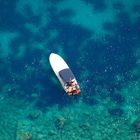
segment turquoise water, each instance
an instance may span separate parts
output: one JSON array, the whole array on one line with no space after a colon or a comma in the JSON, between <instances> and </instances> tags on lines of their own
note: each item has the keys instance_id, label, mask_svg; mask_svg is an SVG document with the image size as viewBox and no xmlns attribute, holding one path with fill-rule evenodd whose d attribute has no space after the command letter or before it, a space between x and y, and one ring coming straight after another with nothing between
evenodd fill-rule
<instances>
[{"instance_id":1,"label":"turquoise water","mask_svg":"<svg viewBox=\"0 0 140 140\"><path fill-rule=\"evenodd\" d=\"M0 3L0 140L140 140L140 4L139 0L73 0L12 0L1 0ZM63 57L71 68L76 77L81 89L81 94L75 97L69 97L64 95L65 93L53 72L50 66L48 59L51 52L57 53Z\"/></svg>"}]
</instances>

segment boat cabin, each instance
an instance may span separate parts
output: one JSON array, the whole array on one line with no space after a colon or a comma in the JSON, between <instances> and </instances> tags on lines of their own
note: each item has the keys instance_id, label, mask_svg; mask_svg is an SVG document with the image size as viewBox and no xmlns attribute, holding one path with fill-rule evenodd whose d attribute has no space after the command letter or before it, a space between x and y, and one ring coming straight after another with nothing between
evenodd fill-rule
<instances>
[{"instance_id":1,"label":"boat cabin","mask_svg":"<svg viewBox=\"0 0 140 140\"><path fill-rule=\"evenodd\" d=\"M77 83L73 73L72 72L69 68L68 68L61 70L59 73L60 76L63 81L65 90L68 94L69 95L75 95L80 93L80 89L78 84Z\"/></svg>"}]
</instances>

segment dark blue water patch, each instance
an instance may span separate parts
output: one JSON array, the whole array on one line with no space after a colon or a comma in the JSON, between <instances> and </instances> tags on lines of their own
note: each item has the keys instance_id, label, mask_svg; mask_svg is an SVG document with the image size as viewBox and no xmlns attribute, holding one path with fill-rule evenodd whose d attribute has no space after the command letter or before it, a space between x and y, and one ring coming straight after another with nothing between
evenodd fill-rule
<instances>
[{"instance_id":1,"label":"dark blue water patch","mask_svg":"<svg viewBox=\"0 0 140 140\"><path fill-rule=\"evenodd\" d=\"M57 104L59 108L60 109L67 106L68 105L75 101L75 98L67 96L64 90L60 88L59 88L55 85L49 84L51 85L47 84L46 87L47 89L49 85L49 90L45 90L47 91L41 93L41 95L38 99L38 100L35 105L35 107L36 107L43 111L43 110L46 111L46 107L48 107L49 105L49 107Z\"/></svg>"},{"instance_id":2,"label":"dark blue water patch","mask_svg":"<svg viewBox=\"0 0 140 140\"><path fill-rule=\"evenodd\" d=\"M12 1L0 1L0 29L3 30L17 31L25 22L24 18L23 17L22 18L20 14L16 12L16 4L18 0L14 0Z\"/></svg>"},{"instance_id":3,"label":"dark blue water patch","mask_svg":"<svg viewBox=\"0 0 140 140\"><path fill-rule=\"evenodd\" d=\"M133 26L127 22L127 24L123 23L124 27L125 25L125 29L121 26L123 25L118 26L120 25L116 26L118 27L120 31L117 33L120 37L116 36L112 41L110 39L110 45L108 44L109 46L113 46L107 50L108 54L112 56L109 58L113 58L113 60L116 59L114 60L118 61L117 65L118 64L126 65L125 64L127 65L123 67L124 66L120 67L123 68L121 71L124 69L124 71L128 69L133 66L133 65L135 62L135 57L133 55L132 51L132 47L135 46L135 42L130 38L133 38L133 34L135 37L135 33L133 31ZM120 62L121 62L121 61L125 63L118 63ZM126 61L127 59L129 62L129 63ZM113 55L113 54L115 54L114 58ZM116 61L112 62L113 63Z\"/></svg>"},{"instance_id":4,"label":"dark blue water patch","mask_svg":"<svg viewBox=\"0 0 140 140\"><path fill-rule=\"evenodd\" d=\"M57 29L59 30L59 35L56 40L57 42L57 44L59 44L63 43L63 49L66 55L67 53L68 55L68 59L71 60L70 63L71 66L76 67L76 65L74 66L72 65L76 64L72 62L76 62L76 59L77 61L79 55L79 51L78 50L81 45L86 39L90 38L91 34L90 31L87 30L79 26L70 24L71 23L61 23L61 28Z\"/></svg>"},{"instance_id":5,"label":"dark blue water patch","mask_svg":"<svg viewBox=\"0 0 140 140\"><path fill-rule=\"evenodd\" d=\"M1 0L0 3L1 14L3 14L7 12L9 10L14 8L16 3L18 0L9 1L5 1Z\"/></svg>"},{"instance_id":6,"label":"dark blue water patch","mask_svg":"<svg viewBox=\"0 0 140 140\"><path fill-rule=\"evenodd\" d=\"M40 69L39 73L36 77L36 81L40 82L43 87L46 87L47 90L48 86L50 89L51 86L49 85L54 85L52 86L56 87L56 89L61 87L59 82L52 69L51 70L51 66L50 69L46 71L44 71L40 68L38 69ZM54 83L51 79L53 76L53 79L56 79L56 83Z\"/></svg>"},{"instance_id":7,"label":"dark blue water patch","mask_svg":"<svg viewBox=\"0 0 140 140\"><path fill-rule=\"evenodd\" d=\"M42 54L42 50L35 48L37 49L30 49L32 50L29 49L27 50L24 58L23 58L25 63L31 65L32 65L33 62L34 66L37 66L38 67L40 59L41 59Z\"/></svg>"},{"instance_id":8,"label":"dark blue water patch","mask_svg":"<svg viewBox=\"0 0 140 140\"><path fill-rule=\"evenodd\" d=\"M106 4L105 0L81 0L88 4L91 4L93 7L94 12L97 11L98 12L102 12L107 8L107 4Z\"/></svg>"},{"instance_id":9,"label":"dark blue water patch","mask_svg":"<svg viewBox=\"0 0 140 140\"><path fill-rule=\"evenodd\" d=\"M41 55L41 53L38 49L32 50L29 49L28 52L25 53L25 56L21 59L15 59L13 55L9 61L9 64L4 64L3 66L5 70L5 75L3 81L3 83L8 84L6 83L13 84L19 86L20 90L17 90L19 91L14 93L14 95L17 95L17 97L26 98L28 96L29 98L31 94L34 90L34 86L39 82L39 76L42 76L41 73L42 72L40 68L39 63ZM22 92L25 92L24 97L23 96ZM28 68L32 70L31 71L29 70L28 72ZM8 69L5 67L8 66Z\"/></svg>"},{"instance_id":10,"label":"dark blue water patch","mask_svg":"<svg viewBox=\"0 0 140 140\"><path fill-rule=\"evenodd\" d=\"M89 41L85 47L85 51L88 52L88 61L84 64L89 71L90 71L91 77L96 77L88 80L90 80L90 82L96 83L94 84L106 85L106 87L113 90L114 91L113 89L117 88L118 89L120 88L126 83L130 80L132 80L131 72L136 63L136 59L133 53L134 46L136 46L136 39L134 40L133 38L137 38L139 37L139 33L134 29L139 29L138 25L134 27L134 26L130 20L129 16L128 14L123 12L123 13L118 14L118 21L114 23L109 23L105 24L106 29L111 31L115 35L106 38L106 43L98 41L92 40L94 39L90 40ZM115 77L119 74L123 75L124 79L118 84L118 80L117 82ZM91 63L94 59L94 62L89 65L89 60ZM96 79L97 75L100 75L100 77Z\"/></svg>"},{"instance_id":11,"label":"dark blue water patch","mask_svg":"<svg viewBox=\"0 0 140 140\"><path fill-rule=\"evenodd\" d=\"M100 85L100 83L97 85L96 86L92 91L94 91L94 94L90 96L97 96L102 100L103 98L103 100L109 97L111 93L112 94L113 93L112 89L108 89L108 87L104 87Z\"/></svg>"},{"instance_id":12,"label":"dark blue water patch","mask_svg":"<svg viewBox=\"0 0 140 140\"><path fill-rule=\"evenodd\" d=\"M77 59L79 54L78 53L78 49L81 44L87 39L90 38L91 34L91 32L89 30L85 29L80 26L74 25L67 21L63 22L59 19L61 19L61 15L58 16L57 13L53 12L55 13L53 14L50 22L48 26L48 30L49 28L51 33L51 29L55 29L59 32L59 36L47 44L49 46L51 46L51 48L49 49L57 51L56 45L57 47L58 45L58 44L63 47L63 50L68 57L71 57L67 59L70 60L70 65L75 68L78 68L75 66L77 65L73 66L74 64L73 62L76 62ZM75 74L77 71L78 70L75 70Z\"/></svg>"},{"instance_id":13,"label":"dark blue water patch","mask_svg":"<svg viewBox=\"0 0 140 140\"><path fill-rule=\"evenodd\" d=\"M140 33L140 25L139 27L140 23L140 18L139 16L136 20L136 21L133 25L133 34L132 39L136 44L139 43ZM138 48L138 45L137 46Z\"/></svg>"},{"instance_id":14,"label":"dark blue water patch","mask_svg":"<svg viewBox=\"0 0 140 140\"><path fill-rule=\"evenodd\" d=\"M106 57L105 54L105 47L101 42L97 41L95 41L92 39L93 40L89 40L86 45L85 48L85 52L87 52L87 57L85 53L84 57L85 56L86 57L85 60L86 67L88 70L92 70L92 72L95 72L96 71L96 67L98 67L99 72L102 71L104 71L103 66L105 66L105 60L106 62L105 57ZM90 65L86 65L89 64L90 61ZM101 68L100 70L100 66L102 66ZM87 58L89 59L86 59Z\"/></svg>"},{"instance_id":15,"label":"dark blue water patch","mask_svg":"<svg viewBox=\"0 0 140 140\"><path fill-rule=\"evenodd\" d=\"M113 3L113 5L112 5L114 9L122 11L123 9L124 11L124 7L125 8L123 3L119 2L115 2L117 3Z\"/></svg>"},{"instance_id":16,"label":"dark blue water patch","mask_svg":"<svg viewBox=\"0 0 140 140\"><path fill-rule=\"evenodd\" d=\"M103 28L108 31L113 31L114 29L114 23L110 22L104 22L103 24Z\"/></svg>"},{"instance_id":17,"label":"dark blue water patch","mask_svg":"<svg viewBox=\"0 0 140 140\"><path fill-rule=\"evenodd\" d=\"M54 5L62 2L66 0L51 0L50 2ZM44 3L46 3L46 0L44 0Z\"/></svg>"},{"instance_id":18,"label":"dark blue water patch","mask_svg":"<svg viewBox=\"0 0 140 140\"><path fill-rule=\"evenodd\" d=\"M67 45L72 43L73 47L75 44L75 47L77 47L81 45L83 41L87 39L87 38L91 36L91 32L89 30L85 29L80 26L72 24L69 22L62 22L56 19L52 19L52 20L48 26L53 29L55 28L59 33L59 35L57 39L58 44L59 42L61 43L62 41L65 45L69 46ZM70 47L72 47L71 45Z\"/></svg>"},{"instance_id":19,"label":"dark blue water patch","mask_svg":"<svg viewBox=\"0 0 140 140\"><path fill-rule=\"evenodd\" d=\"M41 35L39 35L36 37L30 30L26 29L25 24L28 23L32 24L38 27L40 24L42 15L34 15L34 14L29 6L27 4L24 8L24 14L28 16L25 17L23 16L17 11L16 10L16 5L17 1L15 0L11 2L5 2L0 1L1 2L0 7L1 5L0 12L0 29L4 31L9 31L14 32L12 31L19 33L20 37L19 37L22 44L23 41L26 45L31 38L31 37L39 40L39 37L41 37Z\"/></svg>"},{"instance_id":20,"label":"dark blue water patch","mask_svg":"<svg viewBox=\"0 0 140 140\"><path fill-rule=\"evenodd\" d=\"M122 43L124 42L130 44L130 45L134 45L131 43L135 43L135 41L139 39L136 39L140 36L139 33L139 22L138 17L135 22L132 23L131 19L130 21L130 17L128 13L124 12L121 12L116 14L117 18L117 22L113 23L109 22L105 22L103 25L103 28L108 31L116 33L119 36L115 36L118 37L115 39L119 41ZM126 45L127 48L127 44Z\"/></svg>"},{"instance_id":21,"label":"dark blue water patch","mask_svg":"<svg viewBox=\"0 0 140 140\"><path fill-rule=\"evenodd\" d=\"M40 59L42 54L42 51L40 49L36 49L32 50L30 49L31 48L27 49L24 55L21 59L17 60L19 59L14 58L14 56L10 58L12 59L10 60L11 62L12 71L14 72L18 72L17 73L21 71L26 67L24 66L31 66L35 68L35 67L37 68L39 64ZM14 49L13 52L15 52Z\"/></svg>"},{"instance_id":22,"label":"dark blue water patch","mask_svg":"<svg viewBox=\"0 0 140 140\"><path fill-rule=\"evenodd\" d=\"M123 115L124 111L120 108L116 108L114 109L110 109L108 110L109 114L113 115L111 116L116 116L121 117Z\"/></svg>"},{"instance_id":23,"label":"dark blue water patch","mask_svg":"<svg viewBox=\"0 0 140 140\"><path fill-rule=\"evenodd\" d=\"M140 4L134 4L133 7L134 14L139 14L140 14ZM140 15L139 15L139 16L140 16Z\"/></svg>"},{"instance_id":24,"label":"dark blue water patch","mask_svg":"<svg viewBox=\"0 0 140 140\"><path fill-rule=\"evenodd\" d=\"M14 55L13 53L16 53L16 55L18 51L20 46L23 45L23 48L25 46L29 51L30 53L30 48L32 47L32 43L34 40L35 38L36 40L36 35L35 35L27 29L23 26L25 25L21 25L21 27L19 28L17 28L17 33L19 33L19 36L18 36L14 39L11 41L10 47L12 48L12 56L11 57L15 56Z\"/></svg>"},{"instance_id":25,"label":"dark blue water patch","mask_svg":"<svg viewBox=\"0 0 140 140\"><path fill-rule=\"evenodd\" d=\"M26 22L33 23L35 24L33 25L39 25L41 20L41 16L43 15L38 14L40 15L35 15L32 10L30 6L29 5L25 5L24 8L24 12L23 10L24 14L24 15L28 15L26 17Z\"/></svg>"},{"instance_id":26,"label":"dark blue water patch","mask_svg":"<svg viewBox=\"0 0 140 140\"><path fill-rule=\"evenodd\" d=\"M25 31L24 29L21 29L25 32L21 32L23 33L19 35L21 36L19 36L15 39L11 41L10 47L12 48L12 53L10 57L12 58L16 56L13 54L17 54L19 50L19 48L22 44L24 48L25 46L26 48L26 44L29 44L29 36L32 34L28 34L26 31L28 30ZM24 34L25 33L27 34Z\"/></svg>"},{"instance_id":27,"label":"dark blue water patch","mask_svg":"<svg viewBox=\"0 0 140 140\"><path fill-rule=\"evenodd\" d=\"M69 9L65 9L59 12L57 10L55 6L52 6L48 8L46 12L51 13L49 16L50 17L50 21L46 27L44 27L41 29L42 39L46 40L47 36L49 39L49 35L56 30L58 32L63 29L63 25L64 23L67 24L65 20L65 18L67 19L73 17L71 16L75 16L74 15L73 11ZM55 38L52 42L55 42L53 43L57 42ZM70 24L69 22L68 24ZM64 20L61 20L62 19Z\"/></svg>"},{"instance_id":28,"label":"dark blue water patch","mask_svg":"<svg viewBox=\"0 0 140 140\"><path fill-rule=\"evenodd\" d=\"M1 68L0 76L1 78L1 88L2 86L3 85L10 82L11 83L12 83L12 79L11 74L13 74L9 72L9 67L8 69L9 65L6 65L4 64L0 66Z\"/></svg>"},{"instance_id":29,"label":"dark blue water patch","mask_svg":"<svg viewBox=\"0 0 140 140\"><path fill-rule=\"evenodd\" d=\"M91 35L91 32L88 30L82 27L71 23L67 21L61 21L61 18L72 18L70 17L75 15L74 14L72 10L68 9L63 10L58 13L55 7L53 7L48 10L51 14L50 16L51 20L48 26L48 29L57 29L55 30L59 31L60 35L58 39L59 40L65 41L64 43L69 40L71 40L71 41L76 39L75 36L76 34L81 40L77 40L77 42L81 43L82 40L82 39L86 39L87 37L87 36Z\"/></svg>"},{"instance_id":30,"label":"dark blue water patch","mask_svg":"<svg viewBox=\"0 0 140 140\"><path fill-rule=\"evenodd\" d=\"M95 99L91 97L84 97L83 100L83 102L89 105L94 106L92 105L97 105L98 103L99 102Z\"/></svg>"},{"instance_id":31,"label":"dark blue water patch","mask_svg":"<svg viewBox=\"0 0 140 140\"><path fill-rule=\"evenodd\" d=\"M118 94L114 94L116 93L109 95L111 96L111 100L115 103L117 104L121 104L125 102L125 99L122 95Z\"/></svg>"},{"instance_id":32,"label":"dark blue water patch","mask_svg":"<svg viewBox=\"0 0 140 140\"><path fill-rule=\"evenodd\" d=\"M121 12L116 15L118 19L118 22L116 22L116 26L118 30L116 31L119 32L123 35L127 36L130 35L130 38L133 30L132 26L133 28L133 25L130 18L129 14L126 12Z\"/></svg>"},{"instance_id":33,"label":"dark blue water patch","mask_svg":"<svg viewBox=\"0 0 140 140\"><path fill-rule=\"evenodd\" d=\"M51 46L51 49L56 50L56 47L59 43L62 46L65 53L66 54L70 54L67 56L72 56L73 60L78 56L77 51L77 49L82 43L86 38L90 36L89 33L90 35L89 31L85 30L86 29L79 27L81 26L72 25L71 23L67 22L62 22L61 20L62 16L64 19L66 15L60 14L59 14L54 10L53 9L53 14L51 16L51 20L48 26L48 28L50 31L50 33L52 28L52 30L56 29L59 33L59 36L50 42L49 42L48 46ZM67 19L68 17L73 15L67 15ZM69 9L65 9L66 11L68 10L69 12ZM62 13L64 12L63 10ZM72 12L71 10L70 12Z\"/></svg>"},{"instance_id":34,"label":"dark blue water patch","mask_svg":"<svg viewBox=\"0 0 140 140\"><path fill-rule=\"evenodd\" d=\"M65 9L59 12L59 17L67 18L71 18L71 17L75 16L74 10L73 12L71 9Z\"/></svg>"}]
</instances>

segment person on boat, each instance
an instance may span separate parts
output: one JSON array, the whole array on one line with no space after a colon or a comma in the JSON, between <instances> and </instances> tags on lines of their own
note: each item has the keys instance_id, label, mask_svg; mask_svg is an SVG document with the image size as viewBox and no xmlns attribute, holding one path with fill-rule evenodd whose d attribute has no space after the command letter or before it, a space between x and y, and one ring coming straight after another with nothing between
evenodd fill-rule
<instances>
[{"instance_id":1,"label":"person on boat","mask_svg":"<svg viewBox=\"0 0 140 140\"><path fill-rule=\"evenodd\" d=\"M67 81L65 87L67 91L68 95L74 95L78 93L79 93L79 91L77 85L75 81Z\"/></svg>"},{"instance_id":2,"label":"person on boat","mask_svg":"<svg viewBox=\"0 0 140 140\"><path fill-rule=\"evenodd\" d=\"M74 82L72 82L71 85L74 91L75 90L77 89L77 84Z\"/></svg>"},{"instance_id":3,"label":"person on boat","mask_svg":"<svg viewBox=\"0 0 140 140\"><path fill-rule=\"evenodd\" d=\"M72 81L67 81L65 87L68 92L71 92L72 91L71 82Z\"/></svg>"},{"instance_id":4,"label":"person on boat","mask_svg":"<svg viewBox=\"0 0 140 140\"><path fill-rule=\"evenodd\" d=\"M71 86L72 81L67 81L66 84L67 86Z\"/></svg>"},{"instance_id":5,"label":"person on boat","mask_svg":"<svg viewBox=\"0 0 140 140\"><path fill-rule=\"evenodd\" d=\"M67 87L75 87L77 84L73 81L67 81L66 84Z\"/></svg>"}]
</instances>

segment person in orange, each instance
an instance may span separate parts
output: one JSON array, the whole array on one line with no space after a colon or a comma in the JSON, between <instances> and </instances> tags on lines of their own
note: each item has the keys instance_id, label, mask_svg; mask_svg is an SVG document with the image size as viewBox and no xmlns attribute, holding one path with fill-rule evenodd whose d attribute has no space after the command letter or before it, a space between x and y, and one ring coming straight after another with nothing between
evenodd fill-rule
<instances>
[{"instance_id":1,"label":"person in orange","mask_svg":"<svg viewBox=\"0 0 140 140\"><path fill-rule=\"evenodd\" d=\"M74 95L75 95L79 93L80 91L77 86L76 82L72 81L68 81L66 84L65 88L66 88L68 95L71 95L69 96Z\"/></svg>"}]
</instances>

